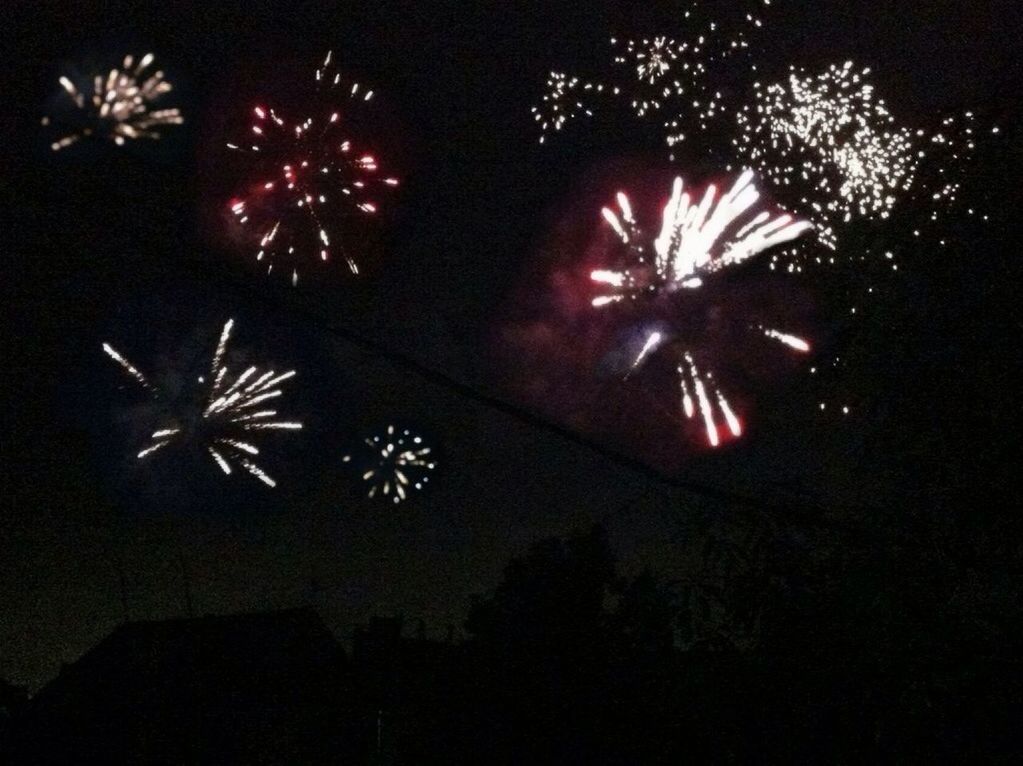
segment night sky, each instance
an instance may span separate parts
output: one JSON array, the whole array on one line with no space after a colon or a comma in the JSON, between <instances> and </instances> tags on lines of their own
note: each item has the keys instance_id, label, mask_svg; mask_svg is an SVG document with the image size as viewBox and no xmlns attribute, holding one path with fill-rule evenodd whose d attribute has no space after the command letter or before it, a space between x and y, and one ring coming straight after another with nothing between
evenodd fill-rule
<instances>
[{"instance_id":1,"label":"night sky","mask_svg":"<svg viewBox=\"0 0 1023 766\"><path fill-rule=\"evenodd\" d=\"M652 431L621 436L573 427L566 403L537 407L515 382L522 372L505 341L550 265L551 229L568 214L584 181L624 160L649 164L664 152L628 135L540 147L528 107L538 99L548 70L600 71L610 34L673 33L674 3L485 2L32 3L8 12L0 196L6 215L2 286L5 312L3 522L0 526L0 676L36 688L125 619L153 619L184 614L186 579L195 615L314 604L340 638L374 614L402 614L438 638L461 625L470 595L494 588L504 563L536 539L602 523L628 572L649 566L669 576L685 570L687 546L706 524L733 514L829 513L836 524L877 514L964 512L998 516L1017 418L1019 239L1012 233L1017 213L1020 6L1014 0L774 3L757 43L765 81L797 64L811 68L848 59L870 68L891 110L907 124L926 126L940 113L972 109L1003 127L1000 141L981 147L965 188L991 220L949 223L949 248L908 253L852 340L821 318L826 343L857 361L840 385L857 404L849 418L820 417L814 384L794 371L773 377L751 401L757 413L745 442L713 454L661 441ZM223 145L260 96L312 71L326 50L380 93L380 148L404 180L358 281L338 270L315 275L295 289L263 275L218 235L217 201L233 180ZM176 460L140 466L131 458L139 397L100 350L108 340L146 371L203 362L228 316L237 320L233 344L260 362L299 370L280 409L306 422L304 432L267 440L267 466L281 484L273 492L240 475L224 481L212 464ZM116 147L96 143L53 155L39 123L69 66L153 50L187 122L156 145ZM340 459L364 435L393 422L418 429L436 446L439 464L429 491L401 506L371 501ZM811 279L799 287L823 308L828 287Z\"/></svg>"}]
</instances>

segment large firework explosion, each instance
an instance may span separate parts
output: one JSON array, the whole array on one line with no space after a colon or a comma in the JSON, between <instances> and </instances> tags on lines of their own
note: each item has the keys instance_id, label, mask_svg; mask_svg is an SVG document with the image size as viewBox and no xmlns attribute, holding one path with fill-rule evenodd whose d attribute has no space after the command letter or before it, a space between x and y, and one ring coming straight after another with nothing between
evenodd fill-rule
<instances>
[{"instance_id":1,"label":"large firework explosion","mask_svg":"<svg viewBox=\"0 0 1023 766\"><path fill-rule=\"evenodd\" d=\"M709 445L718 447L724 427L736 438L742 433L742 423L714 378L714 372L703 364L695 347L707 329L692 321L692 313L682 321L671 321L672 314L691 300L688 294L696 294L719 276L767 250L793 240L812 227L808 222L797 221L787 214L776 215L757 206L759 195L753 183L753 173L747 170L720 198L716 186L709 185L699 200L685 192L682 178L675 178L670 199L663 209L660 233L655 238L647 234L634 215L630 201L624 193L617 194L618 211L605 207L601 213L616 235L621 247L620 268L592 270L590 277L602 292L592 299L592 306L601 308L625 301L648 304L654 314L666 315L669 321L650 324L629 366L629 374L638 369L663 348L673 353L682 411L689 420L700 414ZM802 354L811 348L804 339L782 329L755 323L745 329Z\"/></svg>"},{"instance_id":2,"label":"large firework explosion","mask_svg":"<svg viewBox=\"0 0 1023 766\"><path fill-rule=\"evenodd\" d=\"M832 250L837 246L839 227L858 220L882 220L888 218L902 199L914 192L928 199L929 218L937 220L939 207L955 200L959 187L955 168L975 147L973 114L945 119L933 134L899 125L869 81L870 69L857 70L851 61L816 74L793 68L786 82L754 86L754 101L738 114L739 135L733 142L739 158L759 173L814 222L820 242ZM931 177L926 182L920 179L922 169Z\"/></svg>"},{"instance_id":3,"label":"large firework explosion","mask_svg":"<svg viewBox=\"0 0 1023 766\"><path fill-rule=\"evenodd\" d=\"M422 490L429 481L429 475L436 467L432 448L427 445L422 437L408 430L389 425L383 434L376 434L364 439L364 448L358 453L344 456L343 463L354 463L361 472L361 478L368 488L367 496L372 499L379 493L382 497L389 498L396 504L406 500L412 492Z\"/></svg>"},{"instance_id":4,"label":"large firework explosion","mask_svg":"<svg viewBox=\"0 0 1023 766\"><path fill-rule=\"evenodd\" d=\"M926 241L927 252L949 243L946 227L935 225L940 219L961 220L964 215L986 218L975 206L957 205L966 168L983 130L971 111L931 121L928 129L910 128L897 121L870 81L871 72L849 62L812 73L793 66L786 80L769 85L754 82L759 61L735 54L749 51L745 25L710 23L689 12L677 25L664 28L665 34L638 39L612 39L614 57L609 72L585 76L551 72L543 99L532 111L543 142L572 125L614 108L651 121L670 148L689 138L686 158L701 163L707 157L730 172L754 170L780 206L812 224L816 235L778 243L764 257L771 271L792 275L815 265L842 264L816 285L814 305L830 305L827 336L849 338L865 313L890 291L904 258ZM620 195L618 211L604 210L605 218L619 237L626 268L595 268L590 278L602 288L594 307L646 301L707 282L706 276L684 270L674 275L651 246L634 228L628 199ZM675 349L685 412L693 414L698 380L715 354L686 347L663 316L638 331L625 332L636 367L651 359L662 345ZM808 369L818 385L833 388L852 362L842 350L829 347ZM828 392L814 406L848 415L855 397ZM771 328L769 320L749 324L767 337L805 352L795 335ZM725 399L720 414L730 428L739 421L729 416ZM734 308L735 301L721 293L721 305ZM748 92L747 104L733 100L738 92ZM758 28L762 23L751 13L746 21ZM871 225L895 217L897 225ZM705 401L716 401L703 385ZM708 346L722 346L720 337Z\"/></svg>"},{"instance_id":5,"label":"large firework explosion","mask_svg":"<svg viewBox=\"0 0 1023 766\"><path fill-rule=\"evenodd\" d=\"M712 80L710 71L715 64L749 48L746 34L749 27L760 27L763 23L751 11L740 24L723 24L708 15L699 3L692 2L681 15L677 38L662 35L636 39L611 38L611 65L606 75L582 76L551 70L540 103L532 108L534 119L540 128L540 143L580 117L592 117L596 110L624 106L637 118L655 117L659 122L664 140L671 147L683 142L692 130L704 131L727 110L720 87ZM763 0L762 5L769 5L771 0Z\"/></svg>"},{"instance_id":6,"label":"large firework explosion","mask_svg":"<svg viewBox=\"0 0 1023 766\"><path fill-rule=\"evenodd\" d=\"M195 386L184 399L171 394L168 387L162 387L154 383L108 343L103 343L103 350L123 371L155 400L171 399L166 402L170 410L166 422L161 423L151 434L148 441L137 454L137 460L144 460L175 443L187 443L202 448L225 474L231 474L236 463L269 487L275 487L276 481L251 459L260 454L260 450L251 440L257 431L296 430L303 428L300 422L279 419L277 410L257 408L264 402L283 396L280 384L295 376L294 370L281 373L250 366L233 379L224 360L234 323L233 318L225 324L211 361L208 374L198 376Z\"/></svg>"},{"instance_id":7,"label":"large firework explosion","mask_svg":"<svg viewBox=\"0 0 1023 766\"><path fill-rule=\"evenodd\" d=\"M61 76L59 80L64 96L63 105L72 107L62 111L56 116L43 117L43 126L57 125L66 133L51 143L51 149L56 152L66 148L87 137L94 137L111 141L120 146L131 140L144 139L159 140L163 126L183 124L183 116L178 108L153 109L154 103L172 90L171 84L165 79L163 71L148 72L155 58L151 52L137 60L131 55L125 56L121 68L113 68L105 75L97 74L77 84L67 76Z\"/></svg>"},{"instance_id":8,"label":"large firework explosion","mask_svg":"<svg viewBox=\"0 0 1023 766\"><path fill-rule=\"evenodd\" d=\"M771 268L793 273L815 265L845 265L841 273L831 273L820 291L830 294L835 310L833 320L846 325L845 336L857 337L849 325L860 321L869 307L891 291L892 281L904 258L920 250L925 240L927 252L948 244L948 235L939 219L954 216L988 217L974 206L957 204L969 161L980 139L980 122L972 112L941 118L934 129L912 129L899 123L871 82L871 71L848 62L814 73L793 67L786 80L769 85L755 84L752 102L737 115L738 136L732 141L740 164L757 170L772 186L772 192L788 207L799 211L814 223L817 237L771 253ZM837 353L817 361L810 371L821 387L820 412L850 413L850 395L844 382L851 363L848 353ZM891 220L891 225L870 225Z\"/></svg>"},{"instance_id":9,"label":"large firework explosion","mask_svg":"<svg viewBox=\"0 0 1023 766\"><path fill-rule=\"evenodd\" d=\"M230 202L230 212L254 246L256 260L272 272L277 265L288 272L293 286L299 279L299 264L329 260L338 252L354 275L359 271L355 253L346 248L346 224L353 219L373 215L378 211L380 191L399 185L397 179L382 173L374 156L356 143L350 133L350 112L373 99L374 91L358 83L345 81L332 67L332 55L329 51L314 77L328 107L321 113L293 120L269 106L255 106L250 139L226 144L233 151L243 153L254 163L243 193Z\"/></svg>"}]
</instances>

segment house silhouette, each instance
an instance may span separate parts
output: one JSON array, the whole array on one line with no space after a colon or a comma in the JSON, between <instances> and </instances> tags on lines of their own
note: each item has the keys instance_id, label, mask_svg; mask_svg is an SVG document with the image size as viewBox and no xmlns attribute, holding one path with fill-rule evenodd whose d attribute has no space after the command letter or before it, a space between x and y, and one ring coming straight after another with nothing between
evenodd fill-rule
<instances>
[{"instance_id":1,"label":"house silhouette","mask_svg":"<svg viewBox=\"0 0 1023 766\"><path fill-rule=\"evenodd\" d=\"M273 612L125 623L70 665L31 699L14 744L14 757L24 763L269 764L365 762L371 745L371 719L358 707L351 665L343 649L310 607Z\"/></svg>"}]
</instances>

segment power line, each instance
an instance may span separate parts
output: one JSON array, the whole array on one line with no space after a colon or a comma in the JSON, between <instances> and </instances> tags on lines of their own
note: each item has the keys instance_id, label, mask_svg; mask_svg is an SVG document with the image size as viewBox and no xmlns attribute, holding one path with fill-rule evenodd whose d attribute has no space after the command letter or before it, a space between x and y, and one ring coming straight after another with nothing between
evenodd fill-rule
<instances>
[{"instance_id":1,"label":"power line","mask_svg":"<svg viewBox=\"0 0 1023 766\"><path fill-rule=\"evenodd\" d=\"M642 461L624 454L526 409L463 382L447 373L428 366L408 353L393 348L350 327L330 323L303 302L276 298L271 290L257 290L250 282L241 280L222 269L209 269L209 260L189 259L204 278L211 276L263 302L272 301L276 310L285 309L298 313L317 329L363 350L399 369L412 372L421 378L459 397L580 446L647 479L673 489L687 491L716 501L766 510L802 511L810 516L818 516L837 508L802 499L770 500L762 497L757 498L702 482L670 476ZM881 513L880 509L867 506L843 505L841 509L872 514Z\"/></svg>"}]
</instances>

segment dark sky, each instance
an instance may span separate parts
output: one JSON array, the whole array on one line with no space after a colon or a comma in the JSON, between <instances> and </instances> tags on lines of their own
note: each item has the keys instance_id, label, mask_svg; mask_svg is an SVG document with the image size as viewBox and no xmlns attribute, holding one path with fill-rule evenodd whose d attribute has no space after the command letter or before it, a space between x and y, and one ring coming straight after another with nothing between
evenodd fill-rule
<instances>
[{"instance_id":1,"label":"dark sky","mask_svg":"<svg viewBox=\"0 0 1023 766\"><path fill-rule=\"evenodd\" d=\"M706 519L755 511L727 493L757 499L773 514L789 503L852 509L941 506L963 489L997 489L1008 454L1001 431L1012 425L1018 318L1011 295L1018 271L1008 198L1019 159L1018 55L1021 11L1012 0L774 3L759 41L765 75L849 59L870 67L892 110L909 124L927 126L937 113L974 107L1004 123L1006 140L979 157L970 188L991 209L991 225L953 224L949 250L915 254L861 337L848 387L865 393L858 417L836 422L813 415L815 389L800 377L775 381L758 402L766 413L744 445L715 455L685 452L665 476L635 444L545 424L522 411L495 337L545 263L538 253L580 179L621 148L539 149L529 112L549 68L593 70L604 62L609 33L672 33L675 4L544 2L212 3L42 3L19 6L9 24L0 195L12 223L4 256L5 358L4 520L0 530L0 675L36 687L123 619L122 592L131 618L158 618L183 612L183 564L197 614L315 603L340 636L375 612L424 619L436 636L460 623L469 594L493 588L505 561L535 538L602 522L627 567L682 572L690 534ZM212 237L208 205L222 184L222 133L264 81L279 86L292 73L315 65L326 49L378 89L387 126L382 133L406 181L366 280L321 279L295 291L267 281ZM288 405L309 425L303 435L281 439L268 461L282 486L274 491L168 465L148 473L127 461L130 391L99 349L109 339L146 370L179 347L209 349L227 316L237 318L236 345L299 371ZM52 157L38 123L66 66L152 50L175 84L187 124L160 146L119 151L103 146ZM437 445L441 461L432 491L398 509L364 500L339 458L359 435L394 420L421 429Z\"/></svg>"}]
</instances>

